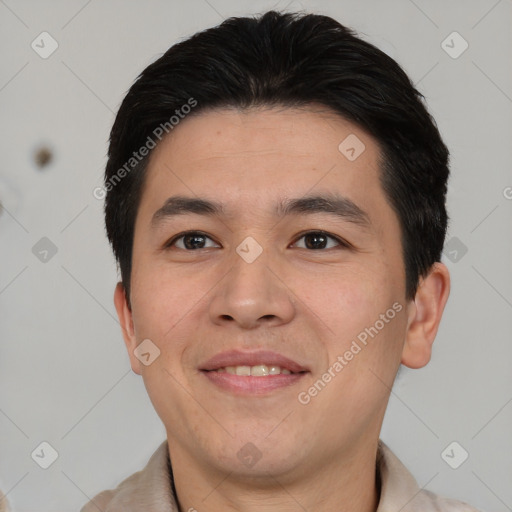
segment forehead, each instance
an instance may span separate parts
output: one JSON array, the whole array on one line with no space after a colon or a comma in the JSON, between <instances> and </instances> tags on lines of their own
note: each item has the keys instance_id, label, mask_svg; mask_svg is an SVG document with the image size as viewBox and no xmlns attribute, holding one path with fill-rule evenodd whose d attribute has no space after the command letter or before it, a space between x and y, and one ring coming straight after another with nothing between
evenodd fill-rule
<instances>
[{"instance_id":1,"label":"forehead","mask_svg":"<svg viewBox=\"0 0 512 512\"><path fill-rule=\"evenodd\" d=\"M236 171L236 182L241 188L245 182L253 185L260 180L276 182L282 182L285 177L302 178L302 173L309 171L310 176L324 175L329 182L330 175L342 175L345 183L350 177L362 184L366 180L378 180L380 155L377 142L359 127L324 107L309 106L302 108L253 108L245 110L231 109L208 110L187 117L152 151L147 171L148 178L164 169L178 173L186 166L188 172L186 178L193 181L202 171L201 182L207 179L209 184L222 179L226 185L227 178L233 178L232 171Z\"/></svg>"},{"instance_id":2,"label":"forehead","mask_svg":"<svg viewBox=\"0 0 512 512\"><path fill-rule=\"evenodd\" d=\"M360 128L324 106L309 105L301 108L281 107L254 107L243 110L232 108L216 109L199 112L186 117L154 151L151 160L154 161L171 146L177 158L184 157L189 161L207 157L216 158L229 155L233 157L240 153L246 156L256 153L261 155L274 153L281 154L288 152L292 156L317 156L322 153L334 163L342 154L349 161L354 161L365 152L363 161L378 160L379 155L377 142Z\"/></svg>"},{"instance_id":3,"label":"forehead","mask_svg":"<svg viewBox=\"0 0 512 512\"><path fill-rule=\"evenodd\" d=\"M367 214L377 230L388 221L396 224L396 218L388 205L379 181L379 168L380 154L377 142L362 129L326 108L312 106L307 108L254 108L243 111L235 109L209 110L186 118L154 149L149 162L139 214L149 218L164 205L168 198L175 195L208 199L212 202L221 203L223 216L243 219L263 214L274 215L282 210L281 205L291 198L335 194L345 197Z\"/></svg>"}]
</instances>

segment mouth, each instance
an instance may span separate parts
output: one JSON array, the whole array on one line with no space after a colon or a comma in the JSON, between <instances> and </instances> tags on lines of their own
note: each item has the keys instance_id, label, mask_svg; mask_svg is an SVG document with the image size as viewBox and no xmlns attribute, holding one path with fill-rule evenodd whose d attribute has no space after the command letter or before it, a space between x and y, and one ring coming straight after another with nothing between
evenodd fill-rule
<instances>
[{"instance_id":1,"label":"mouth","mask_svg":"<svg viewBox=\"0 0 512 512\"><path fill-rule=\"evenodd\" d=\"M310 370L306 367L291 359L271 351L245 352L233 350L216 355L205 363L199 368L202 374L215 386L235 394L262 394L293 385L303 378Z\"/></svg>"},{"instance_id":2,"label":"mouth","mask_svg":"<svg viewBox=\"0 0 512 512\"><path fill-rule=\"evenodd\" d=\"M283 368L279 366L270 364L262 364L251 366L246 365L228 366L219 368L215 370L210 370L220 373L228 373L234 375L242 376L265 377L271 375L289 375L293 373L301 373L299 372L292 372L287 368Z\"/></svg>"}]
</instances>

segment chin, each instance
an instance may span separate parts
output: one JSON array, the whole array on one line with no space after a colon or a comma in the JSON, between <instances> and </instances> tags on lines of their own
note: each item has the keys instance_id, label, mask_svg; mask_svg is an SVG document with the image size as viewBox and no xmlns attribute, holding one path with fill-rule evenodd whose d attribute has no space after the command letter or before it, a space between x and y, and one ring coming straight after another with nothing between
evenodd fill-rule
<instances>
[{"instance_id":1,"label":"chin","mask_svg":"<svg viewBox=\"0 0 512 512\"><path fill-rule=\"evenodd\" d=\"M229 443L210 451L212 463L223 471L236 475L241 478L248 477L253 483L255 478L259 478L263 481L267 481L270 475L277 477L291 471L296 467L301 465L299 450L281 437L271 441L265 438L272 429L268 429L264 435L257 436L253 435L244 437L237 435L235 439L230 439Z\"/></svg>"}]
</instances>

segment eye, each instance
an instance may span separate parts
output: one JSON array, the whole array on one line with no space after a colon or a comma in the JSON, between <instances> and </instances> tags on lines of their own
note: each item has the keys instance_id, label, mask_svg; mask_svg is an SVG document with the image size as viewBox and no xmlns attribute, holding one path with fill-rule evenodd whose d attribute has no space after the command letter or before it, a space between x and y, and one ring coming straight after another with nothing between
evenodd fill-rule
<instances>
[{"instance_id":1,"label":"eye","mask_svg":"<svg viewBox=\"0 0 512 512\"><path fill-rule=\"evenodd\" d=\"M186 251L190 251L215 247L220 247L209 236L202 232L198 231L189 231L180 233L174 237L165 244L165 248L175 247ZM349 248L350 244L339 238L333 235L323 231L310 231L303 234L293 245L297 245L298 241L304 239L303 247L299 247L313 250L326 249L330 249L336 247L342 247ZM206 240L210 240L213 244L208 245ZM335 244L329 247L329 240Z\"/></svg>"},{"instance_id":2,"label":"eye","mask_svg":"<svg viewBox=\"0 0 512 512\"><path fill-rule=\"evenodd\" d=\"M174 237L165 244L165 248L169 248L175 246L180 249L191 251L194 250L208 248L213 246L207 246L205 240L212 240L209 236L199 231L189 231L178 234Z\"/></svg>"},{"instance_id":3,"label":"eye","mask_svg":"<svg viewBox=\"0 0 512 512\"><path fill-rule=\"evenodd\" d=\"M334 247L327 247L329 239L335 241L335 246L339 246L349 248L349 244L341 239L335 236L330 234L323 231L310 231L303 234L298 240L304 239L305 242L303 247L299 247L313 250L333 248ZM297 245L297 242L293 243Z\"/></svg>"}]
</instances>

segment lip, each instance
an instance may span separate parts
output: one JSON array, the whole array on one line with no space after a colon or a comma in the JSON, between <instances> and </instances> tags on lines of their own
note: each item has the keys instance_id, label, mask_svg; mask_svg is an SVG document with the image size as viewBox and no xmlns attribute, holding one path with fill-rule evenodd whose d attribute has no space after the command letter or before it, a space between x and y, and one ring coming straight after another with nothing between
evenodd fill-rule
<instances>
[{"instance_id":1,"label":"lip","mask_svg":"<svg viewBox=\"0 0 512 512\"><path fill-rule=\"evenodd\" d=\"M254 352L245 352L237 350L231 350L217 354L202 365L199 370L210 371L229 366L254 366L264 364L269 366L274 365L287 369L293 373L308 372L308 368L287 357L275 352L262 350Z\"/></svg>"},{"instance_id":2,"label":"lip","mask_svg":"<svg viewBox=\"0 0 512 512\"><path fill-rule=\"evenodd\" d=\"M288 387L298 382L310 371L307 367L282 355L272 351L243 352L235 350L220 353L210 359L199 368L202 374L213 384L236 395L257 395L266 394L272 391ZM260 364L273 365L288 369L294 373L288 374L269 375L264 377L256 376L242 376L225 373L220 373L214 370L228 366L255 366Z\"/></svg>"}]
</instances>

